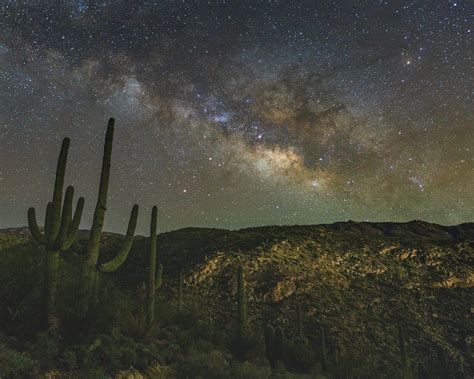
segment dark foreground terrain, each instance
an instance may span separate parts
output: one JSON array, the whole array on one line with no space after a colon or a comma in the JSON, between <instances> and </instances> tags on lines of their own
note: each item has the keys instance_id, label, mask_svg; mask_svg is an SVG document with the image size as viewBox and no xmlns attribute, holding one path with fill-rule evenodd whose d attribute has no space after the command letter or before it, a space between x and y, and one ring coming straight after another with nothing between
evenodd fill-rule
<instances>
[{"instance_id":1,"label":"dark foreground terrain","mask_svg":"<svg viewBox=\"0 0 474 379\"><path fill-rule=\"evenodd\" d=\"M163 287L158 291L156 323L150 328L143 324L143 287L147 277L148 238L136 237L127 261L118 271L101 275L98 307L85 319L77 320L74 315L76 270L81 259L80 243L64 254L56 327L47 332L38 332L38 305L41 282L42 250L32 240L27 228L0 230L0 377L31 377L49 373L49 377L116 377L197 378L326 377L354 378L358 377L467 378L473 373L474 315L474 223L448 227L417 221L406 223L362 223L350 222L311 226L273 226L232 231L190 228L158 235L158 262L164 266ZM236 316L236 272L239 265L243 267L248 304L248 346L236 346L233 339ZM282 328L285 334L284 362L272 373L265 353L263 331L267 325ZM105 260L113 256L123 236L104 232L101 256ZM183 308L178 311L178 276L183 273ZM301 309L303 337L299 335L297 308ZM401 353L399 329L403 329L405 354Z\"/></svg>"}]
</instances>

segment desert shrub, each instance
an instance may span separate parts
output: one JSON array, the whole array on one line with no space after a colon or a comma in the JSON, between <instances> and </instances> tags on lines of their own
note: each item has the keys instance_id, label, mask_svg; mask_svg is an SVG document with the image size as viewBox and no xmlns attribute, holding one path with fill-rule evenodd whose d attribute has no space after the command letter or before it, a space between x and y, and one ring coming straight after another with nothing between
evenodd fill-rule
<instances>
[{"instance_id":1,"label":"desert shrub","mask_svg":"<svg viewBox=\"0 0 474 379\"><path fill-rule=\"evenodd\" d=\"M26 378L31 377L33 373L37 371L39 367L38 362L26 355L13 350L6 345L0 342L0 371L1 375L7 378Z\"/></svg>"},{"instance_id":2,"label":"desert shrub","mask_svg":"<svg viewBox=\"0 0 474 379\"><path fill-rule=\"evenodd\" d=\"M262 361L260 366L247 361L245 362L233 362L229 371L228 378L256 379L267 378L271 378L271 371L270 367L263 362Z\"/></svg>"},{"instance_id":3,"label":"desert shrub","mask_svg":"<svg viewBox=\"0 0 474 379\"><path fill-rule=\"evenodd\" d=\"M208 352L204 352L199 350L193 350L182 359L176 363L175 369L176 371L176 376L180 378L211 379L218 379L228 377L231 357L220 351L212 350Z\"/></svg>"},{"instance_id":4,"label":"desert shrub","mask_svg":"<svg viewBox=\"0 0 474 379\"><path fill-rule=\"evenodd\" d=\"M254 360L263 355L262 341L260 335L252 330L248 330L244 335L243 338L241 338L235 334L230 337L228 343L228 347L235 357L242 361Z\"/></svg>"},{"instance_id":5,"label":"desert shrub","mask_svg":"<svg viewBox=\"0 0 474 379\"><path fill-rule=\"evenodd\" d=\"M22 239L18 240L14 243L3 236L0 245L1 249L0 256L0 323L4 332L8 334L13 334L17 336L32 336L37 329L39 323L38 312L40 301L40 291L42 284L42 270L43 254L37 246L27 239Z\"/></svg>"},{"instance_id":6,"label":"desert shrub","mask_svg":"<svg viewBox=\"0 0 474 379\"><path fill-rule=\"evenodd\" d=\"M285 365L289 370L298 372L302 373L306 373L310 372L315 365L317 360L315 353L311 350L310 346L302 341L294 340L287 340L285 348Z\"/></svg>"},{"instance_id":7,"label":"desert shrub","mask_svg":"<svg viewBox=\"0 0 474 379\"><path fill-rule=\"evenodd\" d=\"M42 369L52 368L56 366L60 351L60 337L54 330L50 330L52 331L41 332L37 334L35 342L31 349L33 355L39 362Z\"/></svg>"}]
</instances>

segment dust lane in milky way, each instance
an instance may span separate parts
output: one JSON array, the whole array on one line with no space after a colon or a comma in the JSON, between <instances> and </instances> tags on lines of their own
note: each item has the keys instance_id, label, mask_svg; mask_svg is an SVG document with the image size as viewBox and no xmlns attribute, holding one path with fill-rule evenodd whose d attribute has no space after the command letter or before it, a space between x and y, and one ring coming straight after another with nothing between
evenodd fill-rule
<instances>
[{"instance_id":1,"label":"dust lane in milky way","mask_svg":"<svg viewBox=\"0 0 474 379\"><path fill-rule=\"evenodd\" d=\"M43 211L50 198L60 140L65 136L72 138L67 180L87 199L83 227L89 227L96 198L104 133L108 116L117 118L110 195L106 229L123 233L131 207L136 202L143 207L138 229L144 234L148 227L150 208L159 205L161 231L190 226L234 228L268 224L324 223L342 220L400 221L419 219L446 224L472 221L474 197L474 128L472 112L472 25L468 20L474 9L469 1L352 2L342 1L317 2L214 2L210 5L164 1L69 1L56 5L38 1L20 2L2 2L0 17L0 228L26 224L26 209L32 205Z\"/></svg>"}]
</instances>

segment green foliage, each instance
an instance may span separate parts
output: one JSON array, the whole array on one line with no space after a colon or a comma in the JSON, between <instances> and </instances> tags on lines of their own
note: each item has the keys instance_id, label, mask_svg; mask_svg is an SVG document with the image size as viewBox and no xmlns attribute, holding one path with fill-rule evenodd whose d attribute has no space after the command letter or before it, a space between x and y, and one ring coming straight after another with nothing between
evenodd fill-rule
<instances>
[{"instance_id":1,"label":"green foliage","mask_svg":"<svg viewBox=\"0 0 474 379\"><path fill-rule=\"evenodd\" d=\"M317 360L317 356L307 343L302 342L299 338L296 340L286 340L285 359L285 366L288 370L297 372L302 373L308 373L314 370Z\"/></svg>"},{"instance_id":2,"label":"green foliage","mask_svg":"<svg viewBox=\"0 0 474 379\"><path fill-rule=\"evenodd\" d=\"M176 377L180 378L213 379L218 379L227 377L230 369L230 363L231 357L220 351L213 350L209 351L193 350L180 360L175 366Z\"/></svg>"},{"instance_id":3,"label":"green foliage","mask_svg":"<svg viewBox=\"0 0 474 379\"><path fill-rule=\"evenodd\" d=\"M32 373L37 372L39 365L37 361L29 357L23 353L19 353L3 343L0 343L0 372L2 377L9 378L27 378L31 377Z\"/></svg>"},{"instance_id":4,"label":"green foliage","mask_svg":"<svg viewBox=\"0 0 474 379\"><path fill-rule=\"evenodd\" d=\"M41 270L43 266L44 256L39 250L38 246L28 238L24 237L19 237L15 238L7 235L0 234L0 323L2 331L7 334L12 334L19 337L29 336L34 335L39 326L39 318L31 315L37 315L40 304L40 290L42 286L43 277Z\"/></svg>"}]
</instances>

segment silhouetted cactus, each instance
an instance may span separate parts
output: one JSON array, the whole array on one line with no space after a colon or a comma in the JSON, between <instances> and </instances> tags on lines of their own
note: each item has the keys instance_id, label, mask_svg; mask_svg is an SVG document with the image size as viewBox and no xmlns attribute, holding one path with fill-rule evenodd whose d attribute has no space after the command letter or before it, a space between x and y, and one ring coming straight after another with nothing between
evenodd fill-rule
<instances>
[{"instance_id":1,"label":"silhouetted cactus","mask_svg":"<svg viewBox=\"0 0 474 379\"><path fill-rule=\"evenodd\" d=\"M239 266L237 276L237 305L238 309L237 312L237 336L241 341L244 337L246 328L247 318L247 303L243 273L243 269L242 266Z\"/></svg>"},{"instance_id":2,"label":"silhouetted cactus","mask_svg":"<svg viewBox=\"0 0 474 379\"><path fill-rule=\"evenodd\" d=\"M97 293L96 288L98 281L98 272L109 272L114 271L120 267L126 259L133 243L135 230L138 216L138 204L133 206L124 243L115 258L108 262L98 265L100 241L103 229L105 212L107 208L107 199L109 183L114 127L114 119L110 118L108 123L104 148L103 158L100 182L97 202L94 213L92 225L86 251L86 261L84 271L84 284L86 292L86 299L89 303L90 299L95 299Z\"/></svg>"},{"instance_id":3,"label":"silhouetted cactus","mask_svg":"<svg viewBox=\"0 0 474 379\"><path fill-rule=\"evenodd\" d=\"M41 324L42 328L48 328L50 324L54 308L55 296L58 282L60 263L60 252L67 250L75 242L82 215L84 200L81 196L78 201L72 218L72 206L74 190L72 186L67 187L63 205L62 201L64 181L69 146L70 142L69 138L64 138L58 160L52 201L47 204L44 229L44 235L40 231L36 219L35 208L29 208L28 213L28 222L30 231L34 239L39 243L45 246L45 255L44 282L42 292L42 299Z\"/></svg>"},{"instance_id":4,"label":"silhouetted cactus","mask_svg":"<svg viewBox=\"0 0 474 379\"><path fill-rule=\"evenodd\" d=\"M150 246L150 254L149 275L147 289L147 321L150 325L154 321L155 313L155 296L156 290L160 288L162 284L162 280L163 266L160 264L157 271L156 268L156 260L157 234L157 208L155 205L152 210L151 222L150 227L150 238L149 242Z\"/></svg>"}]
</instances>

